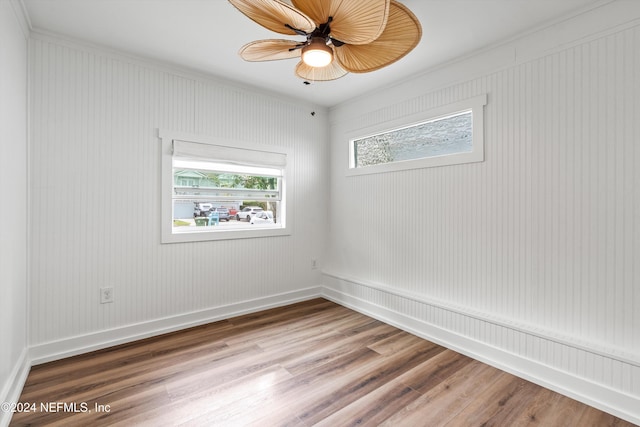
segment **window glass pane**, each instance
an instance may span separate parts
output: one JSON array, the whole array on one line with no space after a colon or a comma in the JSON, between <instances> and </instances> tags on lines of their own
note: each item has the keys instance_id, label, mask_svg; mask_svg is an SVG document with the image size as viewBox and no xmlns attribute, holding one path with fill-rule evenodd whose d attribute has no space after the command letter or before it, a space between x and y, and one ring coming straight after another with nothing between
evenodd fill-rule
<instances>
[{"instance_id":1,"label":"window glass pane","mask_svg":"<svg viewBox=\"0 0 640 427\"><path fill-rule=\"evenodd\" d=\"M472 111L470 110L446 117L360 139L353 140L354 163L356 168L380 164L455 154L473 152L473 134Z\"/></svg>"},{"instance_id":2,"label":"window glass pane","mask_svg":"<svg viewBox=\"0 0 640 427\"><path fill-rule=\"evenodd\" d=\"M236 200L240 199L263 200L280 200L280 177L212 172L207 170L185 169L174 168L174 198L197 197L208 199L214 197L221 200Z\"/></svg>"},{"instance_id":3,"label":"window glass pane","mask_svg":"<svg viewBox=\"0 0 640 427\"><path fill-rule=\"evenodd\" d=\"M175 199L173 203L173 233L212 231L251 230L261 228L283 228L277 217L280 209L280 202L246 201L230 201L191 199Z\"/></svg>"},{"instance_id":4,"label":"window glass pane","mask_svg":"<svg viewBox=\"0 0 640 427\"><path fill-rule=\"evenodd\" d=\"M263 228L281 228L280 214L281 188L282 170L249 167L237 165L230 167L224 167L225 171L220 173L219 164L198 161L190 162L182 160L174 161L173 176L173 233L211 231L224 231ZM269 175L248 174L252 172L268 172Z\"/></svg>"}]
</instances>

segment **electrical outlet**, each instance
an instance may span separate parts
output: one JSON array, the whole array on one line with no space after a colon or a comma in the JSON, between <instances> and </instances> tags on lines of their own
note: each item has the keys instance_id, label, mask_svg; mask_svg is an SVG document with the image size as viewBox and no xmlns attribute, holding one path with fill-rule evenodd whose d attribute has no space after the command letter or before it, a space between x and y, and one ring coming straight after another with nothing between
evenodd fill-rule
<instances>
[{"instance_id":1,"label":"electrical outlet","mask_svg":"<svg viewBox=\"0 0 640 427\"><path fill-rule=\"evenodd\" d=\"M311 260L311 268L313 269L317 269L318 265L317 263L317 259L313 258Z\"/></svg>"},{"instance_id":2,"label":"electrical outlet","mask_svg":"<svg viewBox=\"0 0 640 427\"><path fill-rule=\"evenodd\" d=\"M103 287L105 288L100 288L100 303L103 304L107 303L111 303L114 301L113 292L113 287Z\"/></svg>"}]
</instances>

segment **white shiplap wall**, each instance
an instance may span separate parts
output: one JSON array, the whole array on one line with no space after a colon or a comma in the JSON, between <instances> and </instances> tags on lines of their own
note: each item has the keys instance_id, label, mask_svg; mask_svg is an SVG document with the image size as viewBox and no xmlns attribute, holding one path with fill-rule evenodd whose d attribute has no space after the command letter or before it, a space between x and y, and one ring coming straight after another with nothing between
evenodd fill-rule
<instances>
[{"instance_id":1,"label":"white shiplap wall","mask_svg":"<svg viewBox=\"0 0 640 427\"><path fill-rule=\"evenodd\" d=\"M326 296L441 342L634 421L640 422L640 170L640 11L637 4L617 2L614 13L601 10L592 13L621 18L607 32L588 36L519 62L508 44L485 53L485 62L508 57L512 63L497 63L492 70L438 87L431 86L428 74L332 110L332 162L330 204L339 207L346 221L331 222L325 285ZM362 176L345 176L349 135L372 126L486 93L489 99L485 111L485 161L480 163ZM593 16L583 16L565 24L563 29L585 25ZM463 76L464 62L450 65L452 75ZM528 38L529 47L536 45L535 36L548 41L548 31ZM482 54L468 62L482 63ZM433 73L446 74L446 67Z\"/></svg>"},{"instance_id":2,"label":"white shiplap wall","mask_svg":"<svg viewBox=\"0 0 640 427\"><path fill-rule=\"evenodd\" d=\"M31 257L30 345L35 363L151 334L319 294L321 275L311 268L311 258L320 258L324 243L323 216L306 217L309 212L320 212L326 204L326 111L318 107L241 88L232 84L36 33L30 43L31 73ZM156 134L159 128L218 138L289 147L293 153L293 184L288 201L294 205L293 235L284 237L160 245L160 142ZM113 286L115 303L99 304L99 287Z\"/></svg>"},{"instance_id":3,"label":"white shiplap wall","mask_svg":"<svg viewBox=\"0 0 640 427\"><path fill-rule=\"evenodd\" d=\"M28 24L19 1L0 0L0 186L2 190L0 203L0 402L17 402L29 369L26 333L28 318L27 314L28 276L27 241L28 231L25 207L27 203L28 179L27 159L28 153L27 78L28 56ZM0 409L0 426L8 425L11 413Z\"/></svg>"}]
</instances>

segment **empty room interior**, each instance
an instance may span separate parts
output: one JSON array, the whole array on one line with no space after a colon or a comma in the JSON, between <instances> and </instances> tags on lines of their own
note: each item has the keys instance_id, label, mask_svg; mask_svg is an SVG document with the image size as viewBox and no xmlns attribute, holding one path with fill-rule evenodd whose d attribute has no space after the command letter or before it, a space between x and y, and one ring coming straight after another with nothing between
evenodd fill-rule
<instances>
[{"instance_id":1,"label":"empty room interior","mask_svg":"<svg viewBox=\"0 0 640 427\"><path fill-rule=\"evenodd\" d=\"M34 425L639 425L640 417L640 1L632 0L316 0L0 0L0 174L2 187L0 257L0 425Z\"/></svg>"}]
</instances>

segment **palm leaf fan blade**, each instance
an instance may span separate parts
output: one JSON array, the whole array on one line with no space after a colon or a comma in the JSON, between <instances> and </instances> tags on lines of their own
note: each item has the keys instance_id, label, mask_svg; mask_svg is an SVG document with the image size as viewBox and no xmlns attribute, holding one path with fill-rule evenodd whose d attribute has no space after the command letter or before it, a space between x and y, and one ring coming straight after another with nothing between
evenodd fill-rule
<instances>
[{"instance_id":1,"label":"palm leaf fan blade","mask_svg":"<svg viewBox=\"0 0 640 427\"><path fill-rule=\"evenodd\" d=\"M241 48L239 52L240 56L245 60L254 62L261 61L266 61L288 59L300 57L299 42L276 39L270 39L268 40L260 40L248 43Z\"/></svg>"},{"instance_id":2,"label":"palm leaf fan blade","mask_svg":"<svg viewBox=\"0 0 640 427\"><path fill-rule=\"evenodd\" d=\"M342 42L355 45L367 44L378 38L384 30L389 12L390 0L291 0L294 6L312 19L319 25L326 23L331 16L332 20L330 24L332 37Z\"/></svg>"},{"instance_id":3,"label":"palm leaf fan blade","mask_svg":"<svg viewBox=\"0 0 640 427\"><path fill-rule=\"evenodd\" d=\"M317 26L327 22L329 17L333 15L340 4L341 0L323 0L319 1L315 0L292 0L291 2L294 7L306 15L314 21L315 21Z\"/></svg>"},{"instance_id":4,"label":"palm leaf fan blade","mask_svg":"<svg viewBox=\"0 0 640 427\"><path fill-rule=\"evenodd\" d=\"M324 67L312 67L300 61L296 67L295 72L297 76L303 79L313 81L325 81L334 80L344 76L348 73L335 61Z\"/></svg>"},{"instance_id":5,"label":"palm leaf fan blade","mask_svg":"<svg viewBox=\"0 0 640 427\"><path fill-rule=\"evenodd\" d=\"M298 34L293 30L285 25L309 33L313 31L316 27L315 23L308 17L293 7L279 0L229 0L230 3L246 16L255 22L268 29L277 33L291 35Z\"/></svg>"},{"instance_id":6,"label":"palm leaf fan blade","mask_svg":"<svg viewBox=\"0 0 640 427\"><path fill-rule=\"evenodd\" d=\"M352 45L346 44L334 49L336 58L345 70L355 73L362 73L374 71L389 65L403 57L418 45L422 35L422 31L420 23L413 13L403 5L395 1L391 0L388 19L385 29L378 39L366 45Z\"/></svg>"}]
</instances>

